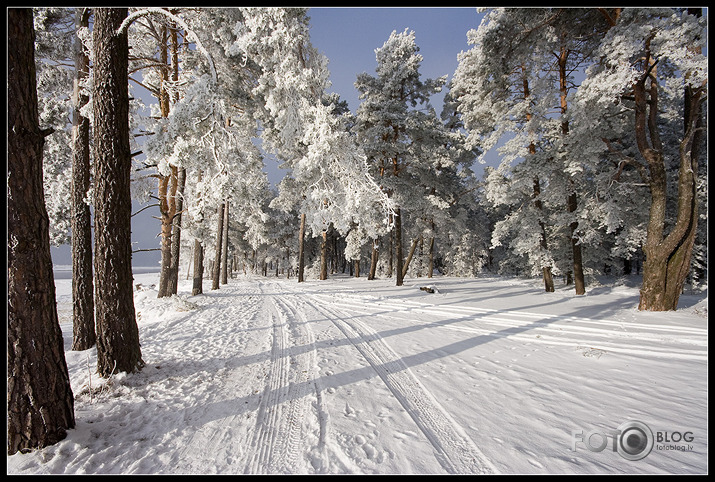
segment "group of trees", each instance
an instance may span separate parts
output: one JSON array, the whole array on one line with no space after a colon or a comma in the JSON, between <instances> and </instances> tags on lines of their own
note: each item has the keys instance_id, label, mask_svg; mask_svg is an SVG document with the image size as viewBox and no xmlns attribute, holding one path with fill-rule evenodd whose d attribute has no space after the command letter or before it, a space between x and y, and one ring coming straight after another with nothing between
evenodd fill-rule
<instances>
[{"instance_id":1,"label":"group of trees","mask_svg":"<svg viewBox=\"0 0 715 482\"><path fill-rule=\"evenodd\" d=\"M159 209L161 264L159 297L176 294L180 265L193 265L193 294L203 293L204 265L210 265L213 290L240 264L266 273L268 264L304 279L306 270L322 280L338 269L360 275L361 264L368 267L368 279L393 275L399 287L407 274L432 276L433 271L468 277L485 270L513 274L541 274L548 292L559 274L584 295L588 274L630 268L643 260L642 310L674 310L685 280L705 276L705 210L704 105L707 94L704 20L697 9L496 9L487 11L480 27L467 33L472 48L461 54L454 78L423 79L419 71L422 60L413 31L394 32L376 52L376 75L359 74L355 84L362 101L355 114L329 89L327 59L310 44L308 10L293 8L38 8L9 10L9 78L8 251L10 291L8 371L9 429L8 453L54 443L75 423L56 312L49 245L72 242L74 350L97 346L99 375L140 370L143 365L134 310L131 265L131 199L154 200ZM274 189L262 169L266 153L277 157L288 174ZM479 180L470 167L496 149L501 157L498 167L487 167ZM429 101L446 86L440 115ZM147 111L136 90L141 88L155 97Z\"/></svg>"},{"instance_id":2,"label":"group of trees","mask_svg":"<svg viewBox=\"0 0 715 482\"><path fill-rule=\"evenodd\" d=\"M463 121L469 134L468 143L487 151L498 146L500 161L498 168L487 170L484 181L485 205L506 208L495 221L491 245L508 247L519 262L542 274L547 291L553 290L553 275L558 273L575 282L576 294L585 294L585 272L630 271L635 263L642 263L643 283L639 308L647 310L675 310L686 279L704 279L706 238L705 210L707 198L704 147L704 105L707 95L706 21L700 9L551 8L547 9L495 9L487 12L479 28L468 33L472 49L461 54L452 93L458 100ZM503 259L503 268L513 264L515 259Z\"/></svg>"}]
</instances>

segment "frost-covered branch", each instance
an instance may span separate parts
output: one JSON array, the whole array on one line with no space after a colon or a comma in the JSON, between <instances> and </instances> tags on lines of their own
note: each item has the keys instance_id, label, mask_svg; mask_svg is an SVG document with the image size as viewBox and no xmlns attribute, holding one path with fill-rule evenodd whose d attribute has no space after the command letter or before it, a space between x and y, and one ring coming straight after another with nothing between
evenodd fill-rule
<instances>
[{"instance_id":1,"label":"frost-covered branch","mask_svg":"<svg viewBox=\"0 0 715 482\"><path fill-rule=\"evenodd\" d=\"M194 42L197 48L206 58L209 64L213 80L217 81L218 78L213 59L209 53L204 47L199 39L192 29L179 17L162 8L148 7L137 11L127 17L120 26L117 32L118 36L124 34L127 28L138 18L152 14L157 14L165 16L173 21L188 33L188 37Z\"/></svg>"}]
</instances>

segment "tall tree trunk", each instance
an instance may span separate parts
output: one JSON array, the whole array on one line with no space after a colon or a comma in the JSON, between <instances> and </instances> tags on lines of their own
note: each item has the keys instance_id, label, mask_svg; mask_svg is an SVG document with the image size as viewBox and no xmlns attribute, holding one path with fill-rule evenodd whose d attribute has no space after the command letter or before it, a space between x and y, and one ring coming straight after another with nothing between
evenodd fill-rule
<instances>
[{"instance_id":1,"label":"tall tree trunk","mask_svg":"<svg viewBox=\"0 0 715 482\"><path fill-rule=\"evenodd\" d=\"M290 252L290 248L286 246L286 279L289 279L291 275L291 269Z\"/></svg>"},{"instance_id":2,"label":"tall tree trunk","mask_svg":"<svg viewBox=\"0 0 715 482\"><path fill-rule=\"evenodd\" d=\"M337 273L338 268L339 254L339 240L337 235L332 236L332 241L331 264L331 268L330 273L333 274Z\"/></svg>"},{"instance_id":3,"label":"tall tree trunk","mask_svg":"<svg viewBox=\"0 0 715 482\"><path fill-rule=\"evenodd\" d=\"M182 219L183 200L186 178L186 172L185 168L172 167L172 172L176 174L171 178L175 182L173 190L174 214L172 217L172 235L170 252L171 254L168 287L169 295L177 294L178 290L178 286L180 255L180 246ZM178 32L175 24L172 21L169 30L169 35L171 43L171 74L172 82L177 83L179 78L178 41ZM173 100L175 104L179 99L178 92L175 92ZM170 12L176 13L175 9Z\"/></svg>"},{"instance_id":4,"label":"tall tree trunk","mask_svg":"<svg viewBox=\"0 0 715 482\"><path fill-rule=\"evenodd\" d=\"M224 213L222 237L221 266L221 284L227 284L228 274L228 242L229 220L229 200L227 199L224 206Z\"/></svg>"},{"instance_id":5,"label":"tall tree trunk","mask_svg":"<svg viewBox=\"0 0 715 482\"><path fill-rule=\"evenodd\" d=\"M394 246L394 241L393 243L394 235L394 230L390 230L388 234L388 277L392 277L393 271Z\"/></svg>"},{"instance_id":6,"label":"tall tree trunk","mask_svg":"<svg viewBox=\"0 0 715 482\"><path fill-rule=\"evenodd\" d=\"M431 232L434 234L430 237L429 248L428 246L429 256L428 278L432 278L434 269L434 246L435 242L434 233L435 227L433 219L431 222Z\"/></svg>"},{"instance_id":7,"label":"tall tree trunk","mask_svg":"<svg viewBox=\"0 0 715 482\"><path fill-rule=\"evenodd\" d=\"M680 144L680 159L676 223L669 233L665 235L665 216L667 197L667 182L662 145L657 128L658 88L656 77L655 61L649 58L649 74L644 76L634 85L635 109L635 130L638 149L648 164L651 202L646 241L644 246L645 260L643 268L643 282L639 304L639 310L661 311L676 310L683 285L690 268L691 257L697 226L697 206L696 193L699 147L702 133L701 126L701 105L704 100L704 89L690 86L686 90L683 139Z\"/></svg>"},{"instance_id":8,"label":"tall tree trunk","mask_svg":"<svg viewBox=\"0 0 715 482\"><path fill-rule=\"evenodd\" d=\"M422 275L423 262L424 250L424 239L422 235L418 238L420 239L419 244L418 262L417 277L421 277Z\"/></svg>"},{"instance_id":9,"label":"tall tree trunk","mask_svg":"<svg viewBox=\"0 0 715 482\"><path fill-rule=\"evenodd\" d=\"M160 276L158 294L159 298L171 295L169 287L169 282L171 275L171 244L172 222L173 214L170 210L171 203L169 201L170 176L165 176L159 175L158 188L159 205L161 222L161 228L160 232L161 238L161 242L160 246L161 252L161 259Z\"/></svg>"},{"instance_id":10,"label":"tall tree trunk","mask_svg":"<svg viewBox=\"0 0 715 482\"><path fill-rule=\"evenodd\" d=\"M402 286L404 277L403 268L402 232L402 225L401 208L395 208L395 247L396 269L396 286Z\"/></svg>"},{"instance_id":11,"label":"tall tree trunk","mask_svg":"<svg viewBox=\"0 0 715 482\"><path fill-rule=\"evenodd\" d=\"M203 294L203 276L204 268L203 264L204 256L204 251L202 243L198 239L194 239L194 267L193 278L192 295Z\"/></svg>"},{"instance_id":12,"label":"tall tree trunk","mask_svg":"<svg viewBox=\"0 0 715 482\"><path fill-rule=\"evenodd\" d=\"M63 336L58 321L49 237L49 220L44 203L42 160L44 137L50 132L40 130L35 72L33 15L31 9L9 8L8 13L8 162L7 166L8 188L8 306L7 397L8 455L53 444L66 437L66 430L75 427L73 397L64 352Z\"/></svg>"},{"instance_id":13,"label":"tall tree trunk","mask_svg":"<svg viewBox=\"0 0 715 482\"><path fill-rule=\"evenodd\" d=\"M89 120L80 114L80 108L88 102L88 96L81 93L80 84L88 77L89 67L89 59L83 49L79 38L75 38L74 52L75 64L73 124L72 133L72 167L71 240L73 270L72 275L73 323L73 339L72 350L82 351L90 348L96 344L93 285L91 219L90 209L85 200L90 184L90 159ZM90 13L89 8L78 8L76 15L76 29L88 26Z\"/></svg>"},{"instance_id":14,"label":"tall tree trunk","mask_svg":"<svg viewBox=\"0 0 715 482\"><path fill-rule=\"evenodd\" d=\"M159 175L158 186L158 192L161 223L161 262L158 297L171 296L171 250L173 221L175 212L175 199L177 171L172 165L170 176ZM159 104L162 118L168 117L170 110L170 100L166 85L169 80L168 49L169 29L165 22L161 27L160 64L160 71Z\"/></svg>"},{"instance_id":15,"label":"tall tree trunk","mask_svg":"<svg viewBox=\"0 0 715 482\"><path fill-rule=\"evenodd\" d=\"M299 234L299 243L298 266L298 282L304 282L304 269L305 265L304 260L304 245L305 231L306 215L304 212L301 216L301 220Z\"/></svg>"},{"instance_id":16,"label":"tall tree trunk","mask_svg":"<svg viewBox=\"0 0 715 482\"><path fill-rule=\"evenodd\" d=\"M575 290L577 295L581 295L585 294L585 282L583 270L582 253L582 247L577 238L578 221L574 221L569 224L573 263L573 272L575 283ZM569 130L568 122L565 118L567 107L567 99L568 89L567 82L568 78L566 69L569 51L563 42L558 57L559 76L560 104L561 115L565 117L561 124L562 134L565 138L568 134ZM576 192L572 190L567 199L567 209L569 213L573 213L577 210L578 204L578 200ZM573 183L569 178L569 186L573 189Z\"/></svg>"},{"instance_id":17,"label":"tall tree trunk","mask_svg":"<svg viewBox=\"0 0 715 482\"><path fill-rule=\"evenodd\" d=\"M373 240L371 252L371 259L370 268L368 276L368 280L373 280L375 279L379 253L377 245L377 240Z\"/></svg>"},{"instance_id":18,"label":"tall tree trunk","mask_svg":"<svg viewBox=\"0 0 715 482\"><path fill-rule=\"evenodd\" d=\"M186 177L186 172L185 168L179 168L177 175L177 184L175 206L175 210L171 246L170 252L171 256L168 289L170 294L178 294L178 289L179 268L180 260L180 250L183 202L183 195L185 187Z\"/></svg>"},{"instance_id":19,"label":"tall tree trunk","mask_svg":"<svg viewBox=\"0 0 715 482\"><path fill-rule=\"evenodd\" d=\"M402 275L403 279L406 275L415 251L416 247L422 236L418 236L418 237L414 239L412 243L409 251L408 256L402 268Z\"/></svg>"},{"instance_id":20,"label":"tall tree trunk","mask_svg":"<svg viewBox=\"0 0 715 482\"><path fill-rule=\"evenodd\" d=\"M543 265L542 268L542 275L546 292L554 292L555 290L551 266ZM534 178L533 186L534 194L534 203L538 211L541 212L543 208L541 200L539 199L540 193L540 183L538 178ZM540 234L540 246L544 253L548 252L548 247L546 235L545 223L539 218Z\"/></svg>"},{"instance_id":21,"label":"tall tree trunk","mask_svg":"<svg viewBox=\"0 0 715 482\"><path fill-rule=\"evenodd\" d=\"M222 203L217 212L218 223L216 239L215 260L213 265L212 280L212 290L220 289L219 288L221 259L223 232L224 213L225 207L225 203Z\"/></svg>"},{"instance_id":22,"label":"tall tree trunk","mask_svg":"<svg viewBox=\"0 0 715 482\"><path fill-rule=\"evenodd\" d=\"M360 276L360 261L359 259L355 259L354 261L353 259L354 267L354 277L359 278Z\"/></svg>"},{"instance_id":23,"label":"tall tree trunk","mask_svg":"<svg viewBox=\"0 0 715 482\"><path fill-rule=\"evenodd\" d=\"M533 180L534 204L539 212L539 224L541 233L540 246L545 254L548 250L548 245L546 235L545 224L541 218L541 214L543 207L540 197L540 182L537 176ZM542 261L542 274L546 292L554 292L554 284L551 266L545 265ZM523 79L523 88L524 98L527 99L530 97L530 92L528 80L526 73L526 67L522 65ZM532 142L528 145L529 155L536 155L536 145ZM527 124L531 120L532 114L527 110L526 117Z\"/></svg>"},{"instance_id":24,"label":"tall tree trunk","mask_svg":"<svg viewBox=\"0 0 715 482\"><path fill-rule=\"evenodd\" d=\"M134 306L131 258L131 202L130 179L131 165L128 118L128 41L126 33L118 34L117 30L127 15L127 8L100 8L95 10L93 33L94 58L93 81L95 170L95 252L98 374L106 378L114 372L136 372L143 366Z\"/></svg>"},{"instance_id":25,"label":"tall tree trunk","mask_svg":"<svg viewBox=\"0 0 715 482\"><path fill-rule=\"evenodd\" d=\"M320 273L319 280L327 280L327 231L324 230L322 233L321 252L321 258Z\"/></svg>"},{"instance_id":26,"label":"tall tree trunk","mask_svg":"<svg viewBox=\"0 0 715 482\"><path fill-rule=\"evenodd\" d=\"M570 240L572 248L573 266L573 271L575 286L575 291L577 295L585 295L585 280L584 276L581 244L577 238L578 222L574 221L569 226L571 235ZM573 191L568 197L567 202L569 214L575 212L577 208L577 194Z\"/></svg>"}]
</instances>

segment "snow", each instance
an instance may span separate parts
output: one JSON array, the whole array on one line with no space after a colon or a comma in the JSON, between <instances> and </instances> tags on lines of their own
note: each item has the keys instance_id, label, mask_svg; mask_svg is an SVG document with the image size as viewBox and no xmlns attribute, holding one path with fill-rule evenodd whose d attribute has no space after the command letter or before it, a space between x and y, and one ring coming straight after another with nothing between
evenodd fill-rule
<instances>
[{"instance_id":1,"label":"snow","mask_svg":"<svg viewBox=\"0 0 715 482\"><path fill-rule=\"evenodd\" d=\"M600 281L579 298L565 286L550 294L542 291L539 280L519 280L493 277L406 279L404 287L395 287L393 278L370 281L340 276L298 284L295 280L253 276L232 279L216 291L190 296L191 281L180 280L178 297L157 299L158 272L135 274L135 301L145 369L135 374L116 373L108 383L96 375L96 349L71 352L71 279L56 279L58 308L75 402L76 426L63 441L43 449L7 457L9 474L131 474L281 474L285 473L426 474L467 473L540 474L707 474L707 293L682 295L678 312L652 313L638 312L638 279ZM644 422L656 436L681 442L657 443L642 460L630 461L608 447L601 451L590 451L579 438L593 432L606 435L628 421ZM689 432L693 439L686 444L680 437ZM599 446L598 434L591 436L592 446ZM429 285L435 293L418 289Z\"/></svg>"}]
</instances>

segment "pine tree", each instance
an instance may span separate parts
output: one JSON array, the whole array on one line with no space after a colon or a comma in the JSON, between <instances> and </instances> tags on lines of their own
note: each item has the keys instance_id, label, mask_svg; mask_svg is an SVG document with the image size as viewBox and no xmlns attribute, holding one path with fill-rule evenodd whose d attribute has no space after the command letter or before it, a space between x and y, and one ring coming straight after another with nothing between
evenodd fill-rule
<instances>
[{"instance_id":1,"label":"pine tree","mask_svg":"<svg viewBox=\"0 0 715 482\"><path fill-rule=\"evenodd\" d=\"M75 427L74 401L64 354L64 345L57 314L49 237L49 220L44 204L42 169L42 154L45 137L52 132L40 130L34 58L34 37L32 9L9 8L8 13L8 363L7 407L8 411L8 455L53 444L65 438L67 429Z\"/></svg>"},{"instance_id":2,"label":"pine tree","mask_svg":"<svg viewBox=\"0 0 715 482\"><path fill-rule=\"evenodd\" d=\"M396 269L396 286L403 286L403 230L406 213L402 212L411 197L413 185L408 165L414 161L410 154L410 148L416 137L411 127L419 124L419 111L412 109L419 104L427 104L431 95L440 91L447 77L434 80L421 81L419 69L422 59L415 41L414 32L405 31L401 33L393 32L381 48L376 49L377 68L375 77L365 73L359 74L355 84L363 101L358 108L356 129L359 140L372 164L371 168L376 181L394 202L394 225Z\"/></svg>"},{"instance_id":3,"label":"pine tree","mask_svg":"<svg viewBox=\"0 0 715 482\"><path fill-rule=\"evenodd\" d=\"M134 306L131 258L131 200L130 179L131 161L129 141L128 108L128 43L126 31L118 32L127 14L127 8L99 8L94 11L93 44L93 87L95 183L94 190L95 230L96 311L98 373L105 378L116 372L136 372L143 366Z\"/></svg>"},{"instance_id":4,"label":"pine tree","mask_svg":"<svg viewBox=\"0 0 715 482\"><path fill-rule=\"evenodd\" d=\"M675 310L691 265L691 255L696 237L698 220L697 190L699 173L702 113L700 108L707 94L707 59L699 49L705 44L704 21L684 9L624 9L602 40L596 54L603 60L588 70L586 79L577 95L578 108L574 125L581 126L580 135L586 142L601 141L601 149L618 158L620 167L614 174L615 179L626 166L636 171L648 188L650 197L646 239L644 246L645 260L639 310ZM588 127L594 115L612 120L610 124ZM670 159L677 159L678 167L670 170ZM612 128L617 120L621 124Z\"/></svg>"},{"instance_id":5,"label":"pine tree","mask_svg":"<svg viewBox=\"0 0 715 482\"><path fill-rule=\"evenodd\" d=\"M73 350L86 350L96 343L93 284L91 218L89 206L85 201L90 185L90 130L89 119L81 115L81 109L90 99L81 86L89 75L89 58L83 47L80 38L75 33L75 82L73 95L75 104L73 115L72 200L72 251L73 273L72 281L73 303ZM79 8L76 13L76 29L87 28L89 24L90 10L86 8Z\"/></svg>"}]
</instances>

